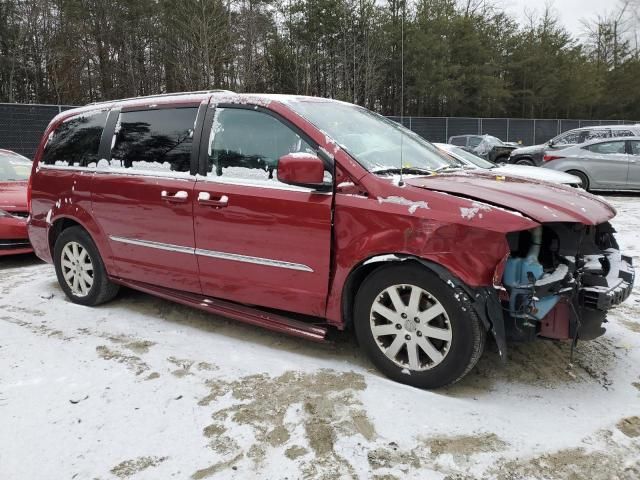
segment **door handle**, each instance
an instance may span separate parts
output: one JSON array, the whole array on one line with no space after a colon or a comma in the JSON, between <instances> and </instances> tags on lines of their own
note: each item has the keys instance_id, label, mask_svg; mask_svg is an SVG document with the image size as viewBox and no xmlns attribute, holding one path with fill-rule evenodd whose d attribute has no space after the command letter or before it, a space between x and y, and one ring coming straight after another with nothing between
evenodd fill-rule
<instances>
[{"instance_id":1,"label":"door handle","mask_svg":"<svg viewBox=\"0 0 640 480\"><path fill-rule=\"evenodd\" d=\"M198 203L204 206L210 206L218 208L227 207L229 199L226 195L222 195L217 199L212 199L210 194L207 192L200 192L198 196Z\"/></svg>"},{"instance_id":2,"label":"door handle","mask_svg":"<svg viewBox=\"0 0 640 480\"><path fill-rule=\"evenodd\" d=\"M161 191L161 199L168 202L175 203L186 203L188 200L188 192L184 191L178 191L174 194L170 194L166 191Z\"/></svg>"}]
</instances>

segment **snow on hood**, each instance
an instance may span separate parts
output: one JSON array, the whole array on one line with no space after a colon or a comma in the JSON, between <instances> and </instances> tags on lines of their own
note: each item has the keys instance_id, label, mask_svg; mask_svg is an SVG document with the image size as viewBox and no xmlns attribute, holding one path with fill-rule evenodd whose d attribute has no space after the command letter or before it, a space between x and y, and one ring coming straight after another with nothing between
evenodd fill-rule
<instances>
[{"instance_id":1,"label":"snow on hood","mask_svg":"<svg viewBox=\"0 0 640 480\"><path fill-rule=\"evenodd\" d=\"M545 149L548 146L545 144L539 144L541 145L536 145L517 148L510 153L513 155L526 154L530 154L534 153L539 152Z\"/></svg>"},{"instance_id":2,"label":"snow on hood","mask_svg":"<svg viewBox=\"0 0 640 480\"><path fill-rule=\"evenodd\" d=\"M517 211L530 218L539 222L573 222L596 226L614 217L616 213L614 208L603 200L582 190L558 185L531 182L517 177L506 177L474 172L462 175L457 173L436 175L406 180L406 184L420 188L448 193Z\"/></svg>"}]
</instances>

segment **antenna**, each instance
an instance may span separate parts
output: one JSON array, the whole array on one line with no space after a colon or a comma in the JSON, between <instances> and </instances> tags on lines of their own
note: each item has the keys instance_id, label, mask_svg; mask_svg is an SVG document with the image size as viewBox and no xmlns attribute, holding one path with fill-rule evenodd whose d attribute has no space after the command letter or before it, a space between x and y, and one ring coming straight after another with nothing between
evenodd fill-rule
<instances>
[{"instance_id":1,"label":"antenna","mask_svg":"<svg viewBox=\"0 0 640 480\"><path fill-rule=\"evenodd\" d=\"M406 0L402 0L402 7L401 30L401 99L400 114L401 124L404 128L404 115L403 117L404 109L404 21ZM404 186L403 177L403 142L404 134L403 130L400 130L401 135L400 142L400 173L399 186Z\"/></svg>"}]
</instances>

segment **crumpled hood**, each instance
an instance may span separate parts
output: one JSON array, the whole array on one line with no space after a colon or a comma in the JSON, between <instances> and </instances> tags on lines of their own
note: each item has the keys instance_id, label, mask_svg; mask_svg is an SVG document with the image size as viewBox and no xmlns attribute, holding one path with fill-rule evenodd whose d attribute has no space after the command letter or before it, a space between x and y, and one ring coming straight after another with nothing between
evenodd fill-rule
<instances>
[{"instance_id":1,"label":"crumpled hood","mask_svg":"<svg viewBox=\"0 0 640 480\"><path fill-rule=\"evenodd\" d=\"M26 211L27 207L27 182L0 182L0 209L5 209L9 211Z\"/></svg>"},{"instance_id":2,"label":"crumpled hood","mask_svg":"<svg viewBox=\"0 0 640 480\"><path fill-rule=\"evenodd\" d=\"M616 213L615 209L605 201L584 191L565 186L534 182L515 177L503 177L488 173L472 172L459 172L407 179L406 184L416 187L448 193L517 211L530 218L539 222L572 222L590 225L597 225L614 217Z\"/></svg>"}]
</instances>

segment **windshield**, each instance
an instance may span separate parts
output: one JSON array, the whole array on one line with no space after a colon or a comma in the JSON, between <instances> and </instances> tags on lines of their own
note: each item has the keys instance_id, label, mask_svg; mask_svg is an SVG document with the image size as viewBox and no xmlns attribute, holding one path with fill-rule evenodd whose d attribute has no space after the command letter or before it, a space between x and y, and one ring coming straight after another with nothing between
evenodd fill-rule
<instances>
[{"instance_id":1,"label":"windshield","mask_svg":"<svg viewBox=\"0 0 640 480\"><path fill-rule=\"evenodd\" d=\"M498 138L493 136L487 135L483 135L483 139L488 145L493 146L501 146L505 144Z\"/></svg>"},{"instance_id":2,"label":"windshield","mask_svg":"<svg viewBox=\"0 0 640 480\"><path fill-rule=\"evenodd\" d=\"M7 154L0 152L0 182L15 181L27 181L30 175L32 165L30 161L24 157L15 154Z\"/></svg>"},{"instance_id":3,"label":"windshield","mask_svg":"<svg viewBox=\"0 0 640 480\"><path fill-rule=\"evenodd\" d=\"M428 172L461 166L457 161L439 151L428 142L413 132L394 122L359 106L338 102L320 102L295 100L288 103L291 108L311 122L335 141L371 173L390 173L400 169L401 165L410 174L412 170Z\"/></svg>"},{"instance_id":4,"label":"windshield","mask_svg":"<svg viewBox=\"0 0 640 480\"><path fill-rule=\"evenodd\" d=\"M465 163L469 164L470 163L480 168L488 169L491 168L495 168L497 165L489 161L481 158L475 155L474 154L456 146L450 145L443 145L442 148L447 152L451 154Z\"/></svg>"}]
</instances>

